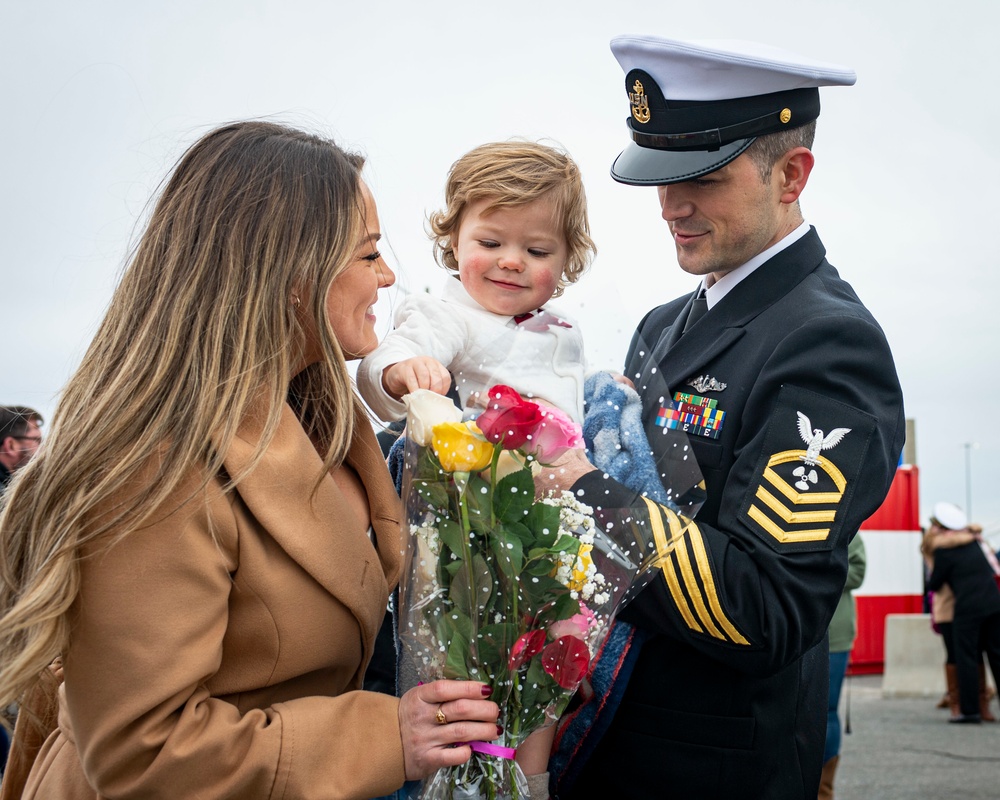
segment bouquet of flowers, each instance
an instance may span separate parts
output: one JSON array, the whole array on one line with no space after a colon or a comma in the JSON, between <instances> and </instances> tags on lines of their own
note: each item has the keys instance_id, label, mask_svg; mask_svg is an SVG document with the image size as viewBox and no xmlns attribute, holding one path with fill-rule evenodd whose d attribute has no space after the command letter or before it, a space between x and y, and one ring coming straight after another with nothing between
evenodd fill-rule
<instances>
[{"instance_id":1,"label":"bouquet of flowers","mask_svg":"<svg viewBox=\"0 0 1000 800\"><path fill-rule=\"evenodd\" d=\"M622 602L653 575L659 556L648 527L628 509L595 511L568 492L537 498L533 473L582 443L580 428L559 411L524 399L506 385L489 389L487 408L473 421L463 421L461 411L446 398L422 390L409 395L403 487L408 548L400 586L399 623L402 660L421 682L442 678L480 680L490 686L501 711L502 737L495 743L472 742L473 758L462 766L442 770L423 784L421 798L527 798L526 782L512 756L530 732L558 718L584 678Z\"/></svg>"}]
</instances>

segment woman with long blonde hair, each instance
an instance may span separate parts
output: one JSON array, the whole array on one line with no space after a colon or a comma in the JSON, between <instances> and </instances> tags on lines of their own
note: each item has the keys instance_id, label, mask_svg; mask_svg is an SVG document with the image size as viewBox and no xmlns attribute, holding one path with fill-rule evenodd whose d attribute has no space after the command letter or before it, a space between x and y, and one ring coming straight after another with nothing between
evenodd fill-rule
<instances>
[{"instance_id":1,"label":"woman with long blonde hair","mask_svg":"<svg viewBox=\"0 0 1000 800\"><path fill-rule=\"evenodd\" d=\"M345 365L377 346L372 305L394 277L378 252L379 222L373 198L360 176L362 159L319 137L263 121L221 126L192 145L172 171L91 346L60 399L45 445L12 484L0 522L0 705L23 703L2 797L57 798L108 797L371 797L470 757L465 741L495 738L497 709L478 682L441 681L415 688L399 699L359 689L399 563L399 505L375 439Z\"/></svg>"}]
</instances>

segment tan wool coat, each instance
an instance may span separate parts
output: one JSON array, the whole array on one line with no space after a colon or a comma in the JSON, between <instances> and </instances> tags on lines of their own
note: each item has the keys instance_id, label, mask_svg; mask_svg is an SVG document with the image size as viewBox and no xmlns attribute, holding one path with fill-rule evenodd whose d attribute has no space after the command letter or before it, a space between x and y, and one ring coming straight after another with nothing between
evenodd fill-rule
<instances>
[{"instance_id":1,"label":"tan wool coat","mask_svg":"<svg viewBox=\"0 0 1000 800\"><path fill-rule=\"evenodd\" d=\"M28 800L92 800L103 797L213 799L218 798L321 799L373 797L399 788L404 779L397 699L359 690L391 589L399 574L399 503L371 428L362 414L347 461L361 477L367 491L375 544L330 476L310 498L322 461L289 407L261 464L232 492L223 494L221 478L208 485L208 504L192 500L176 508L197 486L193 475L150 526L135 531L116 544L89 551L82 563L82 589L72 611L70 644L64 656L64 682L59 694L58 725L43 743L29 775L19 774L15 756L4 799L24 780ZM230 475L248 463L259 434L245 426L225 462Z\"/></svg>"}]
</instances>

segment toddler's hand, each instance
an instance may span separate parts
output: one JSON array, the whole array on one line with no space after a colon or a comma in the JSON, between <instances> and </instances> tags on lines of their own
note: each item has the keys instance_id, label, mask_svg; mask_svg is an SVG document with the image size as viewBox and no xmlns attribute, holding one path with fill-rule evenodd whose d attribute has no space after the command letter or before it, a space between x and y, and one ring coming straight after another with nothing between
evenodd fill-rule
<instances>
[{"instance_id":1,"label":"toddler's hand","mask_svg":"<svg viewBox=\"0 0 1000 800\"><path fill-rule=\"evenodd\" d=\"M445 396L451 385L451 377L445 366L433 358L420 356L404 360L391 365L383 371L382 381L384 389L398 401L404 395L417 389L426 389Z\"/></svg>"}]
</instances>

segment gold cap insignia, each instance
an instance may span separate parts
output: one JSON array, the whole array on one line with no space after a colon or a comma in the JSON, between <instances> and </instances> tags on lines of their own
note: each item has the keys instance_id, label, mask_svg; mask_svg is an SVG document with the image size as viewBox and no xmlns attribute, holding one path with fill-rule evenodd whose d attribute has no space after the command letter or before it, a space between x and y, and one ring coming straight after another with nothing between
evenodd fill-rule
<instances>
[{"instance_id":1,"label":"gold cap insignia","mask_svg":"<svg viewBox=\"0 0 1000 800\"><path fill-rule=\"evenodd\" d=\"M791 119L792 113L790 109L786 107L780 112L779 117L782 124L787 124Z\"/></svg>"},{"instance_id":2,"label":"gold cap insignia","mask_svg":"<svg viewBox=\"0 0 1000 800\"><path fill-rule=\"evenodd\" d=\"M647 97L644 92L644 87L640 81L636 80L633 86L633 90L629 94L632 116L640 123L644 124L650 121L650 111Z\"/></svg>"}]
</instances>

